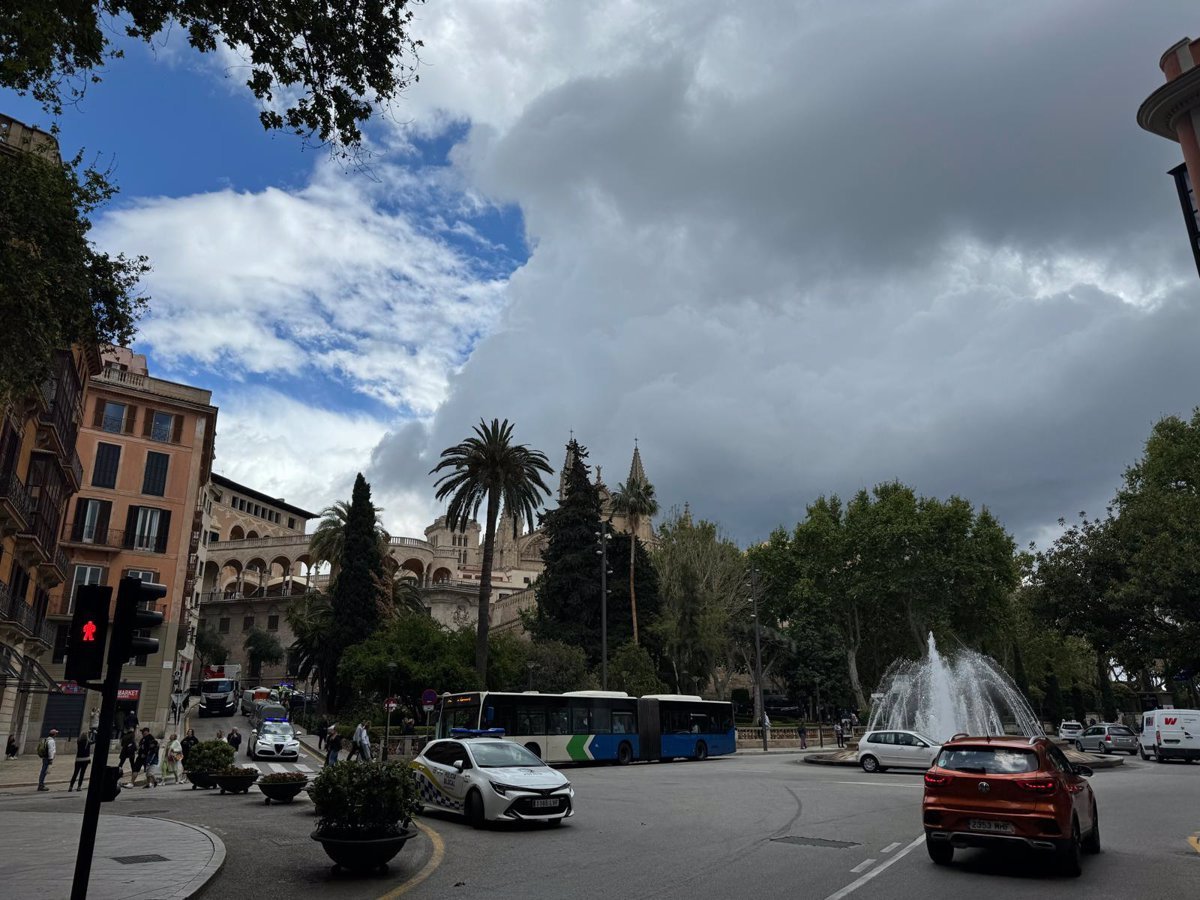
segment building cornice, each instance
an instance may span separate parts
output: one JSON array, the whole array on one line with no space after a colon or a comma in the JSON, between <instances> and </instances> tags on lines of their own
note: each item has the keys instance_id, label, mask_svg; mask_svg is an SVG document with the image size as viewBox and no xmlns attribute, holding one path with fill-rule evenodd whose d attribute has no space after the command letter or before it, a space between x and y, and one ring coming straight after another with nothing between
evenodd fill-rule
<instances>
[{"instance_id":1,"label":"building cornice","mask_svg":"<svg viewBox=\"0 0 1200 900\"><path fill-rule=\"evenodd\" d=\"M1179 118L1191 110L1200 106L1200 67L1195 67L1163 85L1143 101L1138 110L1137 123L1143 129L1173 141L1178 141L1176 126Z\"/></svg>"}]
</instances>

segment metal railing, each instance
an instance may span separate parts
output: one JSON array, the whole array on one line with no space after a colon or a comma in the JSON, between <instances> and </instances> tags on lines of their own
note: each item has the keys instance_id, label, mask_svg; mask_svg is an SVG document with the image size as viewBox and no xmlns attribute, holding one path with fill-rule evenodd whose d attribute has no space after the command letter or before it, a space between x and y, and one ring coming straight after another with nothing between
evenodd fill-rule
<instances>
[{"instance_id":1,"label":"metal railing","mask_svg":"<svg viewBox=\"0 0 1200 900\"><path fill-rule=\"evenodd\" d=\"M17 476L14 470L6 474L0 474L0 499L9 502L17 511L27 526L34 515L34 508L27 488Z\"/></svg>"},{"instance_id":2,"label":"metal railing","mask_svg":"<svg viewBox=\"0 0 1200 900\"><path fill-rule=\"evenodd\" d=\"M17 625L32 635L35 631L34 621L35 613L34 608L27 604L20 598L13 595L8 586L0 581L0 617Z\"/></svg>"},{"instance_id":3,"label":"metal railing","mask_svg":"<svg viewBox=\"0 0 1200 900\"><path fill-rule=\"evenodd\" d=\"M433 551L432 545L426 540L408 537L392 537L389 542L393 546L403 546L412 547Z\"/></svg>"},{"instance_id":4,"label":"metal railing","mask_svg":"<svg viewBox=\"0 0 1200 900\"><path fill-rule=\"evenodd\" d=\"M62 540L76 544L82 544L111 549L132 549L132 544L127 544L124 530L105 527L101 528L94 525L89 528L85 523L77 520L73 523L69 523L63 528Z\"/></svg>"},{"instance_id":5,"label":"metal railing","mask_svg":"<svg viewBox=\"0 0 1200 900\"><path fill-rule=\"evenodd\" d=\"M291 546L307 548L311 536L304 534L275 536L245 539L225 540L217 542L222 551L266 547L282 547Z\"/></svg>"},{"instance_id":6,"label":"metal railing","mask_svg":"<svg viewBox=\"0 0 1200 900\"><path fill-rule=\"evenodd\" d=\"M54 554L54 563L59 572L62 576L64 581L69 577L71 570L69 557L61 547L56 547Z\"/></svg>"},{"instance_id":7,"label":"metal railing","mask_svg":"<svg viewBox=\"0 0 1200 900\"><path fill-rule=\"evenodd\" d=\"M83 467L79 456L76 451L72 451L69 466L77 490L83 484Z\"/></svg>"}]
</instances>

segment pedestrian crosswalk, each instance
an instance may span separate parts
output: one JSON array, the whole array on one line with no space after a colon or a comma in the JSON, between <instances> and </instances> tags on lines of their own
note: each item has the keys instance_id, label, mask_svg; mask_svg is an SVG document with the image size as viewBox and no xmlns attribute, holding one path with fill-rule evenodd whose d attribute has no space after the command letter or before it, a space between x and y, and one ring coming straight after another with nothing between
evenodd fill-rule
<instances>
[{"instance_id":1,"label":"pedestrian crosswalk","mask_svg":"<svg viewBox=\"0 0 1200 900\"><path fill-rule=\"evenodd\" d=\"M306 762L298 762L294 763L288 762L248 761L244 765L255 767L264 775L276 773L285 773L298 772L313 776L318 770Z\"/></svg>"}]
</instances>

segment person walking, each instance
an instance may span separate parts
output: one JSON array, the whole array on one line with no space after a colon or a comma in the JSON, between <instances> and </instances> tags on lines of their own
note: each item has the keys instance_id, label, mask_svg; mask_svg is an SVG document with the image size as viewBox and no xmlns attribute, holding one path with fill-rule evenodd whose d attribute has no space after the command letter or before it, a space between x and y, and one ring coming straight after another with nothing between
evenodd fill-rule
<instances>
[{"instance_id":1,"label":"person walking","mask_svg":"<svg viewBox=\"0 0 1200 900\"><path fill-rule=\"evenodd\" d=\"M342 739L336 728L336 725L330 725L327 732L325 745L327 749L326 766L337 764L338 760L338 756L342 748Z\"/></svg>"},{"instance_id":2,"label":"person walking","mask_svg":"<svg viewBox=\"0 0 1200 900\"><path fill-rule=\"evenodd\" d=\"M807 749L807 729L805 724L802 720L798 726L798 735L801 749Z\"/></svg>"},{"instance_id":3,"label":"person walking","mask_svg":"<svg viewBox=\"0 0 1200 900\"><path fill-rule=\"evenodd\" d=\"M135 733L131 730L125 730L122 734L120 740L120 752L118 764L118 770L123 769L125 762L128 761L130 768L130 781L132 782L134 771L135 773L136 745L136 738Z\"/></svg>"},{"instance_id":4,"label":"person walking","mask_svg":"<svg viewBox=\"0 0 1200 900\"><path fill-rule=\"evenodd\" d=\"M370 762L372 757L371 752L371 747L369 730L364 719L360 721L354 733L352 752L356 750L359 758L364 762Z\"/></svg>"},{"instance_id":5,"label":"person walking","mask_svg":"<svg viewBox=\"0 0 1200 900\"><path fill-rule=\"evenodd\" d=\"M178 738L177 733L171 733L166 750L166 759L167 767L164 772L163 783L165 784L165 774L173 774L177 785L182 783L184 777L183 764L183 750L182 743Z\"/></svg>"},{"instance_id":6,"label":"person walking","mask_svg":"<svg viewBox=\"0 0 1200 900\"><path fill-rule=\"evenodd\" d=\"M37 791L49 791L44 782L50 767L53 763L57 753L56 738L58 733L57 729L51 728L47 737L40 742L37 749L38 755L42 760L42 764L39 777Z\"/></svg>"},{"instance_id":7,"label":"person walking","mask_svg":"<svg viewBox=\"0 0 1200 900\"><path fill-rule=\"evenodd\" d=\"M325 719L321 719L318 723L317 729L318 745L318 749L323 749L326 739L329 725Z\"/></svg>"},{"instance_id":8,"label":"person walking","mask_svg":"<svg viewBox=\"0 0 1200 900\"><path fill-rule=\"evenodd\" d=\"M15 735L11 734L7 737L5 754L6 759L13 760L17 758L19 750L15 737Z\"/></svg>"},{"instance_id":9,"label":"person walking","mask_svg":"<svg viewBox=\"0 0 1200 900\"><path fill-rule=\"evenodd\" d=\"M157 787L161 779L160 760L160 745L148 728L142 728L143 737L139 747L146 776L146 783L143 788Z\"/></svg>"},{"instance_id":10,"label":"person walking","mask_svg":"<svg viewBox=\"0 0 1200 900\"><path fill-rule=\"evenodd\" d=\"M74 769L69 784L68 793L74 789L77 782L79 791L83 791L86 771L91 761L92 743L88 734L84 733L78 737Z\"/></svg>"},{"instance_id":11,"label":"person walking","mask_svg":"<svg viewBox=\"0 0 1200 900\"><path fill-rule=\"evenodd\" d=\"M770 737L771 723L768 715L764 710L761 723L765 740L769 743Z\"/></svg>"},{"instance_id":12,"label":"person walking","mask_svg":"<svg viewBox=\"0 0 1200 900\"><path fill-rule=\"evenodd\" d=\"M184 780L189 781L186 770L186 758L190 752L199 742L194 733L194 729L189 728L185 736L180 743L182 748L181 759L184 769Z\"/></svg>"},{"instance_id":13,"label":"person walking","mask_svg":"<svg viewBox=\"0 0 1200 900\"><path fill-rule=\"evenodd\" d=\"M235 756L241 745L242 741L242 737L236 726L231 728L230 732L226 739L228 744L232 746L235 752Z\"/></svg>"},{"instance_id":14,"label":"person walking","mask_svg":"<svg viewBox=\"0 0 1200 900\"><path fill-rule=\"evenodd\" d=\"M221 741L226 740L226 736L224 731L222 729L218 729L216 733L215 739Z\"/></svg>"},{"instance_id":15,"label":"person walking","mask_svg":"<svg viewBox=\"0 0 1200 900\"><path fill-rule=\"evenodd\" d=\"M844 729L842 724L840 721L835 724L834 731L838 749L839 748L844 748L845 744L844 733Z\"/></svg>"}]
</instances>

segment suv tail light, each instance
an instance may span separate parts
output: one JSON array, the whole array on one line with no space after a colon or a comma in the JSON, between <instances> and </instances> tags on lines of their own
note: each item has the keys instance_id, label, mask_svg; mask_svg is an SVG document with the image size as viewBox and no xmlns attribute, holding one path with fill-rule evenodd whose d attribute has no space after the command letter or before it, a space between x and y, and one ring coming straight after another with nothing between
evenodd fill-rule
<instances>
[{"instance_id":1,"label":"suv tail light","mask_svg":"<svg viewBox=\"0 0 1200 900\"><path fill-rule=\"evenodd\" d=\"M1016 783L1021 789L1040 795L1048 795L1054 793L1056 786L1055 778L1049 777L1044 778L1024 779L1017 780Z\"/></svg>"},{"instance_id":2,"label":"suv tail light","mask_svg":"<svg viewBox=\"0 0 1200 900\"><path fill-rule=\"evenodd\" d=\"M1112 741L1112 737L1111 734L1106 733L1105 736L1105 741L1109 743L1113 742Z\"/></svg>"},{"instance_id":3,"label":"suv tail light","mask_svg":"<svg viewBox=\"0 0 1200 900\"><path fill-rule=\"evenodd\" d=\"M926 772L924 779L926 785L930 787L939 787L947 785L950 781L950 777L932 772Z\"/></svg>"}]
</instances>

